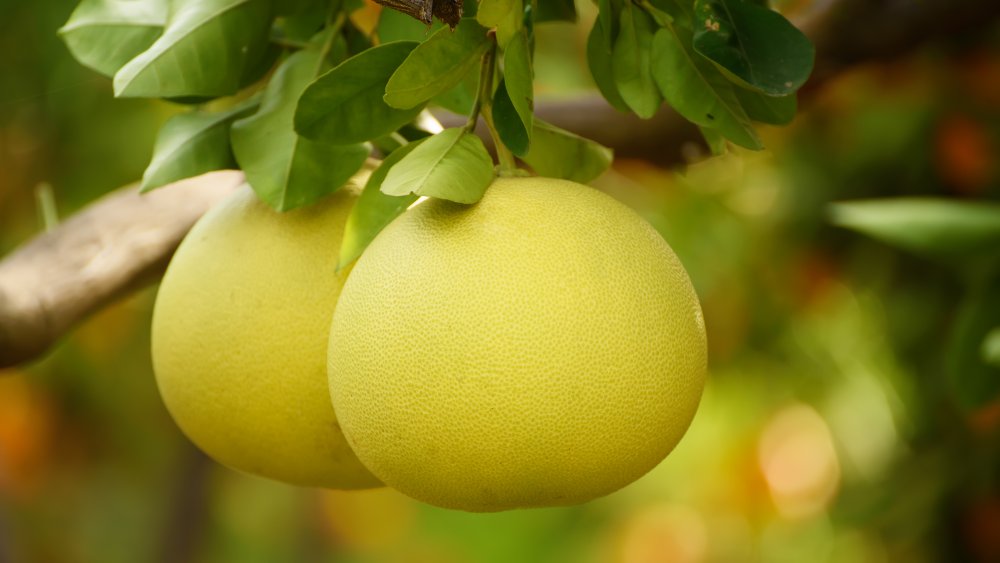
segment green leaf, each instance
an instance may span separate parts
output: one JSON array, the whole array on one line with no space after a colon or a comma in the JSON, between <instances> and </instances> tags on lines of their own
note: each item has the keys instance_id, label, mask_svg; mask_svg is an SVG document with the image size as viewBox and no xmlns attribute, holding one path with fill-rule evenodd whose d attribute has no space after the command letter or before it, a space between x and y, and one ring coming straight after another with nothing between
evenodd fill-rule
<instances>
[{"instance_id":1,"label":"green leaf","mask_svg":"<svg viewBox=\"0 0 1000 563\"><path fill-rule=\"evenodd\" d=\"M1000 323L1000 279L994 277L990 282L971 291L963 300L955 319L945 350L945 366L947 382L957 403L964 409L972 410L990 403L1000 395L1000 367L984 359L984 343Z\"/></svg>"},{"instance_id":2,"label":"green leaf","mask_svg":"<svg viewBox=\"0 0 1000 563\"><path fill-rule=\"evenodd\" d=\"M629 107L621 97L614 79L611 53L610 49L605 49L603 23L602 19L597 19L589 35L587 45L587 59L590 72L595 83L602 95L612 107L623 112L630 112Z\"/></svg>"},{"instance_id":3,"label":"green leaf","mask_svg":"<svg viewBox=\"0 0 1000 563\"><path fill-rule=\"evenodd\" d=\"M581 137L540 120L535 119L531 149L522 159L534 169L539 175L566 179L582 183L590 182L605 172L610 166L613 160L613 151L591 140Z\"/></svg>"},{"instance_id":4,"label":"green leaf","mask_svg":"<svg viewBox=\"0 0 1000 563\"><path fill-rule=\"evenodd\" d=\"M650 118L657 112L662 100L652 76L650 54L655 24L647 13L635 7L629 2L624 5L625 9L621 12L619 33L612 54L612 66L613 76L621 97L634 113L643 118Z\"/></svg>"},{"instance_id":5,"label":"green leaf","mask_svg":"<svg viewBox=\"0 0 1000 563\"><path fill-rule=\"evenodd\" d=\"M432 98L431 103L446 109L454 113L461 115L468 115L474 106L478 93L479 73L473 72L468 72L460 83L450 90Z\"/></svg>"},{"instance_id":6,"label":"green leaf","mask_svg":"<svg viewBox=\"0 0 1000 563\"><path fill-rule=\"evenodd\" d=\"M956 255L989 254L998 252L1000 241L1000 204L981 202L968 202L945 199L911 197L838 203L831 205L831 215L833 224L860 232L894 246L921 254L947 257Z\"/></svg>"},{"instance_id":7,"label":"green leaf","mask_svg":"<svg viewBox=\"0 0 1000 563\"><path fill-rule=\"evenodd\" d=\"M668 15L676 25L689 29L691 28L694 17L694 10L692 0L650 0L650 4L656 9Z\"/></svg>"},{"instance_id":8,"label":"green leaf","mask_svg":"<svg viewBox=\"0 0 1000 563\"><path fill-rule=\"evenodd\" d=\"M352 57L318 78L306 88L299 101L295 117L295 129L305 137L333 144L352 144L366 141L392 132L413 119L423 109L423 103L408 109L397 109L387 105L383 99L383 94L390 77L417 45L413 42L393 42L374 47Z\"/></svg>"},{"instance_id":9,"label":"green leaf","mask_svg":"<svg viewBox=\"0 0 1000 563\"><path fill-rule=\"evenodd\" d=\"M232 94L260 74L269 53L268 37L271 24L271 9L268 0L175 0L165 31L153 45L130 61L114 75L115 95L119 97L156 97L219 96Z\"/></svg>"},{"instance_id":10,"label":"green leaf","mask_svg":"<svg viewBox=\"0 0 1000 563\"><path fill-rule=\"evenodd\" d=\"M412 51L391 77L386 88L384 99L390 106L401 109L409 109L424 103L434 97L451 89L461 82L467 73L477 66L489 43L485 29L472 19L468 18L462 20L454 32L446 28L439 31Z\"/></svg>"},{"instance_id":11,"label":"green leaf","mask_svg":"<svg viewBox=\"0 0 1000 563\"><path fill-rule=\"evenodd\" d=\"M151 0L139 2L132 0L83 0L72 13L68 21L58 32L76 60L85 66L111 77L127 62L148 48L162 32L166 21L168 8L166 0Z\"/></svg>"},{"instance_id":12,"label":"green leaf","mask_svg":"<svg viewBox=\"0 0 1000 563\"><path fill-rule=\"evenodd\" d=\"M210 171L235 167L229 139L229 130L233 121L254 111L259 104L255 97L224 111L213 113L192 112L176 115L166 122L158 133L154 148L152 160L145 170L140 191L146 192L166 184Z\"/></svg>"},{"instance_id":13,"label":"green leaf","mask_svg":"<svg viewBox=\"0 0 1000 563\"><path fill-rule=\"evenodd\" d=\"M304 138L295 133L293 126L296 104L300 95L313 78L319 62L319 50L311 49L296 52L283 62L267 85L258 113L233 123L231 134L232 146L236 159L259 198L278 211L286 211L309 204L341 187L364 163L369 153L368 146L361 144L337 146Z\"/></svg>"},{"instance_id":14,"label":"green leaf","mask_svg":"<svg viewBox=\"0 0 1000 563\"><path fill-rule=\"evenodd\" d=\"M984 363L995 368L1000 368L1000 325L990 330L984 338L981 347L981 357Z\"/></svg>"},{"instance_id":15,"label":"green leaf","mask_svg":"<svg viewBox=\"0 0 1000 563\"><path fill-rule=\"evenodd\" d=\"M533 117L533 86L534 76L527 34L522 28L508 43L504 53L504 84L509 98L524 129L528 133L527 141L530 145L530 133L532 129Z\"/></svg>"},{"instance_id":16,"label":"green leaf","mask_svg":"<svg viewBox=\"0 0 1000 563\"><path fill-rule=\"evenodd\" d=\"M726 139L724 135L716 129L711 127L699 126L699 130L713 156L720 156L726 153Z\"/></svg>"},{"instance_id":17,"label":"green leaf","mask_svg":"<svg viewBox=\"0 0 1000 563\"><path fill-rule=\"evenodd\" d=\"M496 90L492 107L492 118L498 135L505 146L518 156L522 156L527 152L530 145L530 135L519 115L510 97L508 88L504 79Z\"/></svg>"},{"instance_id":18,"label":"green leaf","mask_svg":"<svg viewBox=\"0 0 1000 563\"><path fill-rule=\"evenodd\" d=\"M407 144L390 153L370 176L360 197L352 209L347 221L338 262L338 271L356 260L360 256L377 234L418 199L418 195L391 196L382 192L381 188L389 172L400 160L411 152L426 139L422 139Z\"/></svg>"},{"instance_id":19,"label":"green leaf","mask_svg":"<svg viewBox=\"0 0 1000 563\"><path fill-rule=\"evenodd\" d=\"M554 21L577 22L577 13L574 0L546 0L537 3L537 11L534 15L535 22L540 23Z\"/></svg>"},{"instance_id":20,"label":"green leaf","mask_svg":"<svg viewBox=\"0 0 1000 563\"><path fill-rule=\"evenodd\" d=\"M434 33L443 28L444 24L437 20L429 27L418 20L397 10L383 8L380 13L377 34L380 42L385 43L400 41L412 41L421 42L426 40Z\"/></svg>"},{"instance_id":21,"label":"green leaf","mask_svg":"<svg viewBox=\"0 0 1000 563\"><path fill-rule=\"evenodd\" d=\"M802 86L812 71L815 54L814 47L804 35L779 13L743 0L695 0L694 49L713 62L730 77L745 86L772 96L784 96L794 92Z\"/></svg>"},{"instance_id":22,"label":"green leaf","mask_svg":"<svg viewBox=\"0 0 1000 563\"><path fill-rule=\"evenodd\" d=\"M480 0L476 19L484 28L496 28L497 41L504 48L516 34L523 29L524 13L523 0Z\"/></svg>"},{"instance_id":23,"label":"green leaf","mask_svg":"<svg viewBox=\"0 0 1000 563\"><path fill-rule=\"evenodd\" d=\"M747 114L752 120L773 125L786 125L792 122L797 110L797 98L796 93L781 97L767 96L755 91L745 89L740 87L735 87L736 95Z\"/></svg>"},{"instance_id":24,"label":"green leaf","mask_svg":"<svg viewBox=\"0 0 1000 563\"><path fill-rule=\"evenodd\" d=\"M652 65L655 81L667 102L685 118L700 126L714 129L738 145L751 149L760 150L763 146L735 93L734 87L715 67L699 58L689 46L689 37L685 30L672 26L658 30L652 42Z\"/></svg>"},{"instance_id":25,"label":"green leaf","mask_svg":"<svg viewBox=\"0 0 1000 563\"><path fill-rule=\"evenodd\" d=\"M478 201L494 178L494 166L491 158L479 137L460 128L452 128L428 138L390 170L381 188L382 192L388 195L401 196L413 194L438 198L471 205Z\"/></svg>"},{"instance_id":26,"label":"green leaf","mask_svg":"<svg viewBox=\"0 0 1000 563\"><path fill-rule=\"evenodd\" d=\"M619 15L622 9L622 2L625 0L597 0L598 7L599 11L595 26L600 25L602 44L606 53L611 54L617 37L620 23Z\"/></svg>"}]
</instances>

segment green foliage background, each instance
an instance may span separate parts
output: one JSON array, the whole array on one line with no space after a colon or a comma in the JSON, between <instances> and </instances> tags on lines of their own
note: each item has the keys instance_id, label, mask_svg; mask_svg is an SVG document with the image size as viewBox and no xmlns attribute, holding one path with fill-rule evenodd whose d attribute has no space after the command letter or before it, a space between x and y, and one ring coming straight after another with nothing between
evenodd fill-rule
<instances>
[{"instance_id":1,"label":"green foliage background","mask_svg":"<svg viewBox=\"0 0 1000 563\"><path fill-rule=\"evenodd\" d=\"M178 432L160 402L149 366L149 316L154 290L147 290L94 316L43 361L0 377L0 560L57 562L212 561L462 562L557 561L991 561L1000 557L996 530L1000 529L998 370L983 342L1000 321L1000 290L992 222L961 215L942 229L936 217L951 207L891 211L829 206L832 202L904 196L964 201L1000 201L1000 35L994 33L933 45L901 60L852 69L811 93L789 130L761 129L769 153L735 152L669 172L640 161L621 160L594 184L640 209L669 240L688 268L704 304L712 357L711 383L691 430L676 451L652 473L619 493L580 507L479 516L434 509L389 491L341 493L297 489L239 474L205 461ZM0 36L0 248L6 252L41 230L35 187L49 183L61 217L122 184L138 180L150 158L156 130L178 107L164 102L112 98L112 82L76 64L54 33L73 9L68 3L4 0ZM574 96L594 89L585 70L587 30L555 23L538 34L538 97ZM836 227L830 219L875 235L870 237Z\"/></svg>"}]
</instances>

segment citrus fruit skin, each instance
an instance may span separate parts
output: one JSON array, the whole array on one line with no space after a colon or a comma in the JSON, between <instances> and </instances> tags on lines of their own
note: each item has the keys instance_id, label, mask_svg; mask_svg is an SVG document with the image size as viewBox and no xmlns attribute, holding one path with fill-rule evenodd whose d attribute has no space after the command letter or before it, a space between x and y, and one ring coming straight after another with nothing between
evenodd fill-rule
<instances>
[{"instance_id":1,"label":"citrus fruit skin","mask_svg":"<svg viewBox=\"0 0 1000 563\"><path fill-rule=\"evenodd\" d=\"M332 322L329 368L331 396L348 440L364 464L386 484L429 504L475 512L575 504L613 492L645 474L673 449L687 429L699 403L706 375L706 339L700 305L682 264L659 234L635 212L601 192L572 182L540 178L497 179L480 202L471 207L433 199L404 213L379 234L356 264L344 288Z\"/></svg>"},{"instance_id":2,"label":"citrus fruit skin","mask_svg":"<svg viewBox=\"0 0 1000 563\"><path fill-rule=\"evenodd\" d=\"M185 434L212 458L235 469L299 485L349 489L381 485L357 459L345 441L330 402L326 371L328 333L333 311L346 275L334 271L344 225L357 191L349 186L311 207L280 214L259 201L248 186L244 187L208 212L189 232L171 261L157 295L152 324L152 358L158 386L168 410Z\"/></svg>"}]
</instances>

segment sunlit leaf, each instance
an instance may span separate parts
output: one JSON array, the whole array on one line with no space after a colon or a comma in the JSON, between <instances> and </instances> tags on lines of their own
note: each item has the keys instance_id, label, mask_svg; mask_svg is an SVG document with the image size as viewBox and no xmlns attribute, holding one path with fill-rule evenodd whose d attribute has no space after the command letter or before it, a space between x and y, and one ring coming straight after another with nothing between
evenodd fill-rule
<instances>
[{"instance_id":1,"label":"sunlit leaf","mask_svg":"<svg viewBox=\"0 0 1000 563\"><path fill-rule=\"evenodd\" d=\"M116 97L131 97L218 96L232 94L262 72L268 51L268 39L271 23L271 4L266 0L175 0L164 32L149 48L130 61L115 74L114 83Z\"/></svg>"},{"instance_id":2,"label":"sunlit leaf","mask_svg":"<svg viewBox=\"0 0 1000 563\"><path fill-rule=\"evenodd\" d=\"M460 128L452 128L428 138L391 169L381 187L382 191L388 195L399 196L413 194L444 199L460 203L470 204L478 201L494 178L494 166L491 158L479 137Z\"/></svg>"},{"instance_id":3,"label":"sunlit leaf","mask_svg":"<svg viewBox=\"0 0 1000 563\"><path fill-rule=\"evenodd\" d=\"M391 77L387 84L384 99L390 106L401 109L413 108L458 85L472 69L478 65L489 44L485 29L472 19L466 17L454 31L446 28L442 29L412 51Z\"/></svg>"},{"instance_id":4,"label":"sunlit leaf","mask_svg":"<svg viewBox=\"0 0 1000 563\"><path fill-rule=\"evenodd\" d=\"M166 122L160 130L157 137L152 160L144 172L141 191L145 192L175 181L215 170L234 168L236 164L230 147L229 130L233 121L257 109L258 101L255 97L222 112L206 113L196 111L175 116Z\"/></svg>"},{"instance_id":5,"label":"sunlit leaf","mask_svg":"<svg viewBox=\"0 0 1000 563\"><path fill-rule=\"evenodd\" d=\"M423 103L408 109L397 109L386 104L382 97L390 77L416 46L415 42L393 42L374 47L352 57L318 78L303 91L295 116L296 131L309 138L333 144L350 144L366 141L392 132L411 120L421 111Z\"/></svg>"},{"instance_id":6,"label":"sunlit leaf","mask_svg":"<svg viewBox=\"0 0 1000 563\"><path fill-rule=\"evenodd\" d=\"M293 126L296 105L300 95L313 78L319 63L319 52L315 48L297 52L285 60L268 83L258 112L233 124L231 134L233 151L250 184L260 198L278 211L286 211L309 204L341 187L364 164L370 150L363 144L337 146L304 138L295 133Z\"/></svg>"},{"instance_id":7,"label":"sunlit leaf","mask_svg":"<svg viewBox=\"0 0 1000 563\"><path fill-rule=\"evenodd\" d=\"M138 2L134 0L83 0L77 7L59 33L72 54L80 63L105 75L111 77L127 62L151 46L163 30L167 17L167 0L151 0Z\"/></svg>"}]
</instances>

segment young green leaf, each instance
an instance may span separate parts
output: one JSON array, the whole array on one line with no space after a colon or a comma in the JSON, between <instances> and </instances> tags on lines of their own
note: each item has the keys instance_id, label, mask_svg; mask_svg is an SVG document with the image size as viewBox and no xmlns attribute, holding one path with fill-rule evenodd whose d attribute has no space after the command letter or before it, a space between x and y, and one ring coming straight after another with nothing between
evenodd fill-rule
<instances>
[{"instance_id":1,"label":"young green leaf","mask_svg":"<svg viewBox=\"0 0 1000 563\"><path fill-rule=\"evenodd\" d=\"M304 138L295 133L293 126L296 104L302 92L314 77L320 54L315 48L297 52L284 61L269 82L257 113L233 123L230 140L236 159L259 198L279 211L286 211L309 204L341 187L364 163L369 153L368 146L359 144L337 146Z\"/></svg>"},{"instance_id":2,"label":"young green leaf","mask_svg":"<svg viewBox=\"0 0 1000 563\"><path fill-rule=\"evenodd\" d=\"M961 303L945 347L945 372L948 385L958 405L967 410L974 410L994 401L1000 394L1000 366L990 363L984 356L984 342L1000 323L1000 280L995 277L991 280L969 291Z\"/></svg>"},{"instance_id":3,"label":"young green leaf","mask_svg":"<svg viewBox=\"0 0 1000 563\"><path fill-rule=\"evenodd\" d=\"M127 0L83 0L77 7L59 33L73 56L82 64L111 78L127 62L151 46L162 32L166 21L168 8L166 0L153 0L138 2Z\"/></svg>"},{"instance_id":4,"label":"young green leaf","mask_svg":"<svg viewBox=\"0 0 1000 563\"><path fill-rule=\"evenodd\" d=\"M837 203L831 206L831 219L833 224L866 234L893 246L923 254L947 257L955 255L996 254L1000 248L1000 204L983 202L970 202L945 199L910 197Z\"/></svg>"},{"instance_id":5,"label":"young green leaf","mask_svg":"<svg viewBox=\"0 0 1000 563\"><path fill-rule=\"evenodd\" d=\"M391 168L427 139L421 139L405 145L390 153L370 176L360 197L352 209L347 221L338 261L338 270L342 269L357 259L380 231L418 199L418 195L391 196L382 192L381 188Z\"/></svg>"},{"instance_id":6,"label":"young green leaf","mask_svg":"<svg viewBox=\"0 0 1000 563\"><path fill-rule=\"evenodd\" d=\"M439 31L412 51L390 78L387 84L384 97L387 104L397 109L409 109L424 103L434 97L455 87L479 62L489 45L486 30L473 19L465 18L454 32L446 28Z\"/></svg>"},{"instance_id":7,"label":"young green leaf","mask_svg":"<svg viewBox=\"0 0 1000 563\"><path fill-rule=\"evenodd\" d=\"M150 47L123 66L114 76L115 95L119 97L157 97L218 96L231 94L258 76L267 62L269 33L271 24L271 5L267 0L174 0L165 32Z\"/></svg>"},{"instance_id":8,"label":"young green leaf","mask_svg":"<svg viewBox=\"0 0 1000 563\"><path fill-rule=\"evenodd\" d=\"M703 60L688 46L690 37L686 31L674 26L659 29L652 42L652 67L655 80L668 103L685 118L700 126L713 128L738 145L756 150L764 147L737 97L733 86L715 67Z\"/></svg>"},{"instance_id":9,"label":"young green leaf","mask_svg":"<svg viewBox=\"0 0 1000 563\"><path fill-rule=\"evenodd\" d=\"M532 129L533 117L533 85L534 77L529 44L526 31L522 29L512 37L504 51L504 83L508 97L513 106L527 136L527 141L530 145L530 133Z\"/></svg>"},{"instance_id":10,"label":"young green leaf","mask_svg":"<svg viewBox=\"0 0 1000 563\"><path fill-rule=\"evenodd\" d=\"M735 88L736 95L747 114L752 120L773 125L786 125L792 122L797 110L797 98L795 93L780 97L767 96L758 92L739 87Z\"/></svg>"},{"instance_id":11,"label":"young green leaf","mask_svg":"<svg viewBox=\"0 0 1000 563\"><path fill-rule=\"evenodd\" d=\"M532 147L522 159L534 169L539 175L565 179L583 183L589 182L601 175L609 168L613 160L613 151L591 140L583 138L537 119L534 122Z\"/></svg>"},{"instance_id":12,"label":"young green leaf","mask_svg":"<svg viewBox=\"0 0 1000 563\"><path fill-rule=\"evenodd\" d=\"M386 104L382 97L390 77L417 45L413 42L394 42L380 45L361 52L318 78L303 91L295 116L295 130L305 137L333 144L352 144L366 141L392 132L413 119L424 108L422 103L408 109L397 109Z\"/></svg>"},{"instance_id":13,"label":"young green leaf","mask_svg":"<svg viewBox=\"0 0 1000 563\"><path fill-rule=\"evenodd\" d=\"M510 97L508 88L504 79L496 90L492 106L492 119L498 135L505 146L515 155L522 156L527 152L530 145L530 134L520 117Z\"/></svg>"},{"instance_id":14,"label":"young green leaf","mask_svg":"<svg viewBox=\"0 0 1000 563\"><path fill-rule=\"evenodd\" d=\"M812 71L815 53L812 43L783 16L772 10L741 0L696 0L693 44L696 51L713 62L730 77L745 86L772 96L785 96L799 89Z\"/></svg>"},{"instance_id":15,"label":"young green leaf","mask_svg":"<svg viewBox=\"0 0 1000 563\"><path fill-rule=\"evenodd\" d=\"M523 28L524 14L524 7L523 0L481 0L476 20L485 28L496 28L497 40L502 47L506 47L507 43Z\"/></svg>"},{"instance_id":16,"label":"young green leaf","mask_svg":"<svg viewBox=\"0 0 1000 563\"><path fill-rule=\"evenodd\" d=\"M630 112L629 107L621 97L613 75L613 64L610 50L605 48L604 40L605 36L603 19L597 19L588 37L587 48L587 56L588 66L592 77L598 89L611 106L622 112Z\"/></svg>"},{"instance_id":17,"label":"young green leaf","mask_svg":"<svg viewBox=\"0 0 1000 563\"><path fill-rule=\"evenodd\" d=\"M387 195L400 196L411 194L449 200L459 203L470 204L478 201L494 178L494 166L491 158L479 137L460 128L452 128L428 138L391 169L381 187L381 191Z\"/></svg>"},{"instance_id":18,"label":"young green leaf","mask_svg":"<svg viewBox=\"0 0 1000 563\"><path fill-rule=\"evenodd\" d=\"M654 82L651 70L650 54L655 25L650 16L644 11L632 6L631 2L626 2L621 13L619 33L615 43L612 55L612 71L617 88L622 98L635 114L643 118L650 118L656 113L662 101L661 96Z\"/></svg>"},{"instance_id":19,"label":"young green leaf","mask_svg":"<svg viewBox=\"0 0 1000 563\"><path fill-rule=\"evenodd\" d=\"M225 111L214 113L191 112L174 116L164 124L157 135L152 160L145 170L140 191L146 192L166 184L210 171L235 167L229 139L229 130L233 121L257 109L258 101L255 97Z\"/></svg>"},{"instance_id":20,"label":"young green leaf","mask_svg":"<svg viewBox=\"0 0 1000 563\"><path fill-rule=\"evenodd\" d=\"M572 0L547 0L537 3L537 10L534 17L536 23L540 23L554 21L573 22L577 22L577 14L575 2Z\"/></svg>"}]
</instances>

